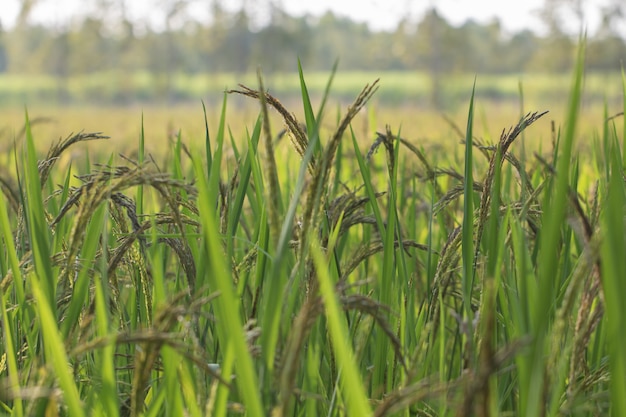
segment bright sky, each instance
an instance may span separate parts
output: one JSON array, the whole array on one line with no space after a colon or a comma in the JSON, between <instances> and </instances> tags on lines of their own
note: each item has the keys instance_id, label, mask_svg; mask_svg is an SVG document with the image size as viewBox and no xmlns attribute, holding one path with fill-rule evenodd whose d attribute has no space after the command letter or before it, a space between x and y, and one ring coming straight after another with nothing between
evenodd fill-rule
<instances>
[{"instance_id":1,"label":"bright sky","mask_svg":"<svg viewBox=\"0 0 626 417\"><path fill-rule=\"evenodd\" d=\"M429 7L435 6L446 19L454 24L460 24L470 18L483 23L498 17L507 31L516 31L527 28L541 32L543 27L535 12L543 5L544 0L274 0L291 14L300 15L307 13L319 15L330 9L338 15L351 17L353 20L367 22L372 29L393 29L401 18L407 16L418 20ZM33 11L32 20L39 22L46 22L63 25L92 9L97 0L40 0ZM160 26L163 19L160 6L171 1L165 0L125 0L129 16L134 19L149 20L156 27ZM599 7L609 0L586 1L586 25L590 33L594 33L599 24ZM3 4L0 19L3 27L10 27L14 23L21 0L0 0ZM190 0L190 14L201 19L208 16L208 10L212 0ZM239 9L245 0L221 0L230 9ZM262 10L257 4L267 4L270 0L248 0L247 4L251 7L253 14L255 9ZM577 32L576 24L570 30Z\"/></svg>"}]
</instances>

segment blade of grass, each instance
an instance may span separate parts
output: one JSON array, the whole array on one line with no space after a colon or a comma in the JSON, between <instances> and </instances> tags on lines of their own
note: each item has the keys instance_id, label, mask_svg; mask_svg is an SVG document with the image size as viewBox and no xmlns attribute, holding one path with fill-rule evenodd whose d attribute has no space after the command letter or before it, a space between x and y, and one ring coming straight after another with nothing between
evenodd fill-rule
<instances>
[{"instance_id":1,"label":"blade of grass","mask_svg":"<svg viewBox=\"0 0 626 417\"><path fill-rule=\"evenodd\" d=\"M119 415L119 402L117 390L117 384L115 372L115 363L114 358L115 352L115 348L111 343L102 348L99 356L100 360L98 368L100 375L100 389L97 399L107 416L115 417ZM109 325L110 323L107 311L109 305L106 301L104 291L102 285L102 281L95 279L95 299L97 332L100 337L105 337L109 335Z\"/></svg>"},{"instance_id":2,"label":"blade of grass","mask_svg":"<svg viewBox=\"0 0 626 417\"><path fill-rule=\"evenodd\" d=\"M319 246L319 242L312 242L310 249L317 272L321 294L324 300L325 311L333 349L340 365L340 374L341 390L345 398L348 415L359 416L369 416L373 414L362 383L363 379L360 374L356 363L351 343L348 337L349 333L345 315L342 313L328 269L328 261Z\"/></svg>"},{"instance_id":3,"label":"blade of grass","mask_svg":"<svg viewBox=\"0 0 626 417\"><path fill-rule=\"evenodd\" d=\"M261 132L261 119L258 117L252 136L248 138L248 149L243 162L240 166L239 173L240 178L234 200L230 203L229 210L227 236L227 255L232 259L234 255L234 246L237 233L237 229L241 221L241 217L243 209L245 198L248 192L253 169L253 160L258 163L257 148Z\"/></svg>"},{"instance_id":4,"label":"blade of grass","mask_svg":"<svg viewBox=\"0 0 626 417\"><path fill-rule=\"evenodd\" d=\"M181 364L178 369L178 378L181 392L183 396L187 408L186 412L192 417L202 417L203 414L197 402L198 394L194 384L192 368L185 364Z\"/></svg>"},{"instance_id":5,"label":"blade of grass","mask_svg":"<svg viewBox=\"0 0 626 417\"><path fill-rule=\"evenodd\" d=\"M0 304L3 326L3 345L4 355L3 359L8 363L8 387L3 388L8 391L12 391L13 400L12 415L19 417L24 416L23 404L19 394L20 387L19 374L19 370L16 353L16 348L14 338L15 331L14 322L8 315L5 300L5 294L0 293ZM0 197L1 201L5 197Z\"/></svg>"},{"instance_id":6,"label":"blade of grass","mask_svg":"<svg viewBox=\"0 0 626 417\"><path fill-rule=\"evenodd\" d=\"M623 125L622 136L622 167L626 170L626 74L622 65L621 72L622 86L623 102L623 106L622 113L623 111L622 120Z\"/></svg>"},{"instance_id":7,"label":"blade of grass","mask_svg":"<svg viewBox=\"0 0 626 417\"><path fill-rule=\"evenodd\" d=\"M207 171L210 172L212 165L212 156L213 154L211 148L209 129L208 123L207 112L204 100L201 101L202 104L204 120L205 136L205 155L207 163Z\"/></svg>"},{"instance_id":8,"label":"blade of grass","mask_svg":"<svg viewBox=\"0 0 626 417\"><path fill-rule=\"evenodd\" d=\"M546 195L546 203L543 208L542 225L537 262L538 268L537 280L539 284L536 302L531 304L531 331L533 342L520 373L521 378L522 414L529 417L538 415L542 402L541 395L544 388L546 371L544 365L544 343L554 312L558 280L556 279L560 261L565 254L559 253L561 233L564 223L572 152L581 99L585 49L584 40L581 38L570 96L564 134L559 144L559 149L555 182L550 195Z\"/></svg>"},{"instance_id":9,"label":"blade of grass","mask_svg":"<svg viewBox=\"0 0 626 417\"><path fill-rule=\"evenodd\" d=\"M174 416L175 415L180 416L184 415L183 399L181 389L181 381L179 380L178 369L181 365L181 356L173 349L168 346L163 346L161 349L161 358L163 365L163 375L164 379L162 388L166 390L167 394L164 411L166 415Z\"/></svg>"},{"instance_id":10,"label":"blade of grass","mask_svg":"<svg viewBox=\"0 0 626 417\"><path fill-rule=\"evenodd\" d=\"M66 353L65 346L52 309L48 302L48 298L44 288L35 274L30 277L34 297L36 301L40 324L43 337L43 342L46 354L46 360L53 368L60 387L63 392L63 397L68 409L70 415L78 417L84 416L84 410L76 383L71 372L71 367Z\"/></svg>"},{"instance_id":11,"label":"blade of grass","mask_svg":"<svg viewBox=\"0 0 626 417\"><path fill-rule=\"evenodd\" d=\"M80 260L83 266L79 271L75 281L71 299L66 318L61 325L61 332L64 339L67 339L72 329L76 326L80 314L84 305L89 298L88 292L91 279L89 275L90 268L88 266L94 261L100 241L100 237L106 226L106 218L107 214L106 205L102 204L94 212L86 231L86 235L82 246Z\"/></svg>"},{"instance_id":12,"label":"blade of grass","mask_svg":"<svg viewBox=\"0 0 626 417\"><path fill-rule=\"evenodd\" d=\"M36 274L41 281L42 293L46 297L48 306L50 306L53 317L56 317L56 284L50 260L50 230L47 225L38 167L38 162L28 114L26 111L25 120L26 146L25 186L26 214L26 221Z\"/></svg>"},{"instance_id":13,"label":"blade of grass","mask_svg":"<svg viewBox=\"0 0 626 417\"><path fill-rule=\"evenodd\" d=\"M252 359L245 339L238 301L236 296L230 269L225 258L219 232L219 222L216 216L214 205L217 189L208 187L199 159L194 159L194 165L198 182L198 205L204 239L204 255L207 259L209 268L206 272L209 285L222 293L215 302L215 308L217 320L216 326L219 338L224 343L233 343L233 347L237 360L235 364L237 375L237 386L244 401L248 415L260 417L264 415L257 379ZM220 163L215 163L213 169Z\"/></svg>"},{"instance_id":14,"label":"blade of grass","mask_svg":"<svg viewBox=\"0 0 626 417\"><path fill-rule=\"evenodd\" d=\"M601 249L602 269L602 282L606 306L606 314L608 329L607 337L611 375L610 385L611 410L613 415L626 415L626 378L626 351L623 347L626 342L623 327L621 323L626 314L626 307L623 301L626 297L626 282L623 275L626 270L626 248L624 216L624 209L626 202L621 164L617 152L613 152L611 159L611 172L609 180L609 189L601 224L604 238ZM613 146L619 146L615 141Z\"/></svg>"},{"instance_id":15,"label":"blade of grass","mask_svg":"<svg viewBox=\"0 0 626 417\"><path fill-rule=\"evenodd\" d=\"M356 136L352 128L350 127L351 136L356 157L368 198L375 217L377 227L381 236L386 236L386 229L373 186L371 179L370 170L366 164L357 142Z\"/></svg>"},{"instance_id":16,"label":"blade of grass","mask_svg":"<svg viewBox=\"0 0 626 417\"><path fill-rule=\"evenodd\" d=\"M145 157L145 134L144 115L142 111L141 120L141 128L139 140L139 146L137 158L137 162L140 166L144 163ZM144 188L142 184L137 187L136 202L136 211L140 216L143 212L144 200Z\"/></svg>"},{"instance_id":17,"label":"blade of grass","mask_svg":"<svg viewBox=\"0 0 626 417\"><path fill-rule=\"evenodd\" d=\"M474 98L476 83L476 79L474 79L470 101L465 139L464 180L463 216L462 225L462 258L463 266L462 281L464 312L464 320L473 321L471 306L472 289L475 275L474 258L474 203L473 176L473 130L474 108Z\"/></svg>"},{"instance_id":18,"label":"blade of grass","mask_svg":"<svg viewBox=\"0 0 626 417\"><path fill-rule=\"evenodd\" d=\"M218 384L214 407L210 415L218 417L226 416L228 412L227 406L228 404L228 396L230 392L229 387L223 384ZM222 375L228 378L231 374L235 361L235 356L233 344L231 341L225 341L226 345L224 349L223 361L220 368L220 371Z\"/></svg>"},{"instance_id":19,"label":"blade of grass","mask_svg":"<svg viewBox=\"0 0 626 417\"><path fill-rule=\"evenodd\" d=\"M26 323L30 323L30 319L25 301L22 276L10 226L5 196L4 193L0 192L0 236L5 245L5 250L9 259L9 267L13 274L13 286L17 295L18 305L19 307L18 312L22 317L22 322ZM19 369L17 359L16 341L13 335L17 334L13 325L14 321L10 319L7 311L5 298L7 294L0 292L0 298L4 338L4 347L8 368L8 377L10 385L10 389L18 390L20 386L19 377ZM12 411L14 415L20 417L24 415L23 403L19 395L14 395L15 399ZM14 323L18 324L19 320Z\"/></svg>"}]
</instances>

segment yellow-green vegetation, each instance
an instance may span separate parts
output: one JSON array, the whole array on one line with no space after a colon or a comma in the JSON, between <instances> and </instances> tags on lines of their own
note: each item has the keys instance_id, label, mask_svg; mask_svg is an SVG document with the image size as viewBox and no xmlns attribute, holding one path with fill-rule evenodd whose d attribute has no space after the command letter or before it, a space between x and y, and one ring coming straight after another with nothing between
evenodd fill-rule
<instances>
[{"instance_id":1,"label":"yellow-green vegetation","mask_svg":"<svg viewBox=\"0 0 626 417\"><path fill-rule=\"evenodd\" d=\"M134 148L121 140L123 155L111 152L110 138L87 131L117 131L105 117L58 123L66 131L89 130L66 136L42 154L37 121L27 114L23 131L9 132L17 141L4 151L0 187L0 236L5 249L0 255L0 409L9 415L174 416L365 416L626 415L624 331L625 269L624 182L626 122L604 110L592 119L582 106L583 54L582 47L561 122L552 129L546 112L511 111L512 125L491 126L491 116L501 120L497 111L484 109L470 88L464 122L419 121L419 114L376 131L377 124L387 118L398 121L373 103L379 84L370 81L351 104L337 111L328 105L334 78L314 108L302 70L299 76L301 101L295 110L265 90L260 76L254 89L242 86L225 94L222 106L197 115L205 131L165 130L168 118L144 109ZM250 120L229 118L229 103L244 98L262 109ZM444 124L437 134L448 141L435 147L427 127ZM80 146L91 149L96 143L106 146L86 155L67 156ZM119 136L134 135L122 127Z\"/></svg>"},{"instance_id":2,"label":"yellow-green vegetation","mask_svg":"<svg viewBox=\"0 0 626 417\"><path fill-rule=\"evenodd\" d=\"M199 103L169 106L156 105L123 107L99 106L62 106L38 105L28 106L36 149L45 153L51 144L74 133L103 131L111 138L105 142L91 142L87 145L78 144L60 158L64 161L83 157L88 152L92 155L108 155L113 149L120 153L136 153L137 141L142 129L142 119L146 120L143 129L147 138L146 151L159 159L169 152L173 140L180 134L185 143L200 147L204 142L204 125L202 105ZM401 130L404 138L426 148L441 148L451 151L455 149L463 138L463 125L467 117L467 110L460 107L452 111L439 111L410 104L392 105L377 101L375 96L355 118L352 125L363 147L375 139L375 131L384 131L386 124ZM477 99L474 131L475 137L488 141L496 140L504 127L516 123L521 113L519 103L509 102L501 103L486 99ZM538 127L526 137L527 146L533 150L551 143L551 122L559 129L564 119L565 103L548 100L544 103L536 99L524 105L525 109L548 110L550 114L536 122ZM253 102L236 100L230 95L226 121L229 131L238 145L245 146L245 130L254 124L258 115L258 106ZM0 152L5 153L13 148L14 139L23 140L23 127L24 109L18 106L2 110L0 126ZM583 115L578 122L578 146L586 146L605 116L603 106L597 102L583 106ZM331 134L336 124L337 115L347 106L330 96L325 117L321 122L321 130L327 135ZM218 126L220 106L207 104L208 126ZM286 126L278 113L270 113L274 135L278 135ZM303 121L302 105L288 99L284 105ZM617 113L621 106L609 105L609 115ZM279 151L289 153L288 147L280 144Z\"/></svg>"},{"instance_id":3,"label":"yellow-green vegetation","mask_svg":"<svg viewBox=\"0 0 626 417\"><path fill-rule=\"evenodd\" d=\"M170 102L195 102L202 98L215 98L226 89L236 87L239 83L252 86L256 81L254 74L247 73L239 74L228 72L220 73L172 74L167 86L167 92L160 90L162 82L159 76L145 72L127 73L109 71L83 75L74 75L63 78L44 75L0 74L0 104L19 104L31 102L58 103L67 100L71 102L96 104L145 103L168 99L163 94L169 95ZM430 104L435 87L442 105L451 108L463 107L466 96L467 85L472 83L474 74L465 72L443 74L434 79L432 74L422 71L405 71L372 72L362 71L350 71L337 73L332 95L347 102L359 92L363 85L373 78L380 78L381 84L376 100L386 105ZM495 100L501 102L517 102L521 83L529 105L542 104L566 104L570 81L566 74L531 72L518 74L481 74L477 79L476 95L478 99ZM619 72L593 72L586 77L585 88L585 101L601 102L605 99L613 103L619 100L619 91L611 87L619 84L620 76ZM279 72L269 75L266 80L268 91L282 100L298 98L300 85L296 74ZM316 72L307 75L307 85L312 98L318 98L323 95L329 72Z\"/></svg>"}]
</instances>

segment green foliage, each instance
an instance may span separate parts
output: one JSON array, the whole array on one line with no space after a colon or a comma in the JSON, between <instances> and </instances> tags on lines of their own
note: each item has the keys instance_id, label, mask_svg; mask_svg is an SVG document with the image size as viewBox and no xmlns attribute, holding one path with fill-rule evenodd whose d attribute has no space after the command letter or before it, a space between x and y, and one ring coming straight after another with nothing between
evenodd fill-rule
<instances>
[{"instance_id":1,"label":"green foliage","mask_svg":"<svg viewBox=\"0 0 626 417\"><path fill-rule=\"evenodd\" d=\"M329 69L337 57L341 57L343 69L377 71L397 70L484 73L517 73L530 70L565 72L572 66L575 39L566 35L564 31L554 31L547 36L540 36L527 29L509 34L498 19L483 23L470 20L455 26L433 7L417 19L406 16L395 28L387 31L373 31L365 24L329 12L321 16L292 16L275 4L270 6L271 21L261 23L255 19L260 9L267 6L260 4L251 9L213 11L213 20L200 20L198 14L188 10L189 1L165 1L162 6L167 26L157 28L140 18L120 20L114 4L100 3L85 15L73 16L74 24L63 27L55 26L30 25L25 21L0 34L0 72L27 73L44 73L65 79L71 75L81 75L104 71L110 72L114 84L122 87L135 82L127 77L128 73L142 71L157 76L156 87L164 97L175 98L170 89L178 73L220 72L247 73L262 65L266 74L295 70L293 57L298 56L310 71ZM623 13L623 5L620 11L603 10L606 23L591 39L589 63L594 70L616 71L626 52L626 45L619 29ZM123 87L115 93L117 100L127 100Z\"/></svg>"},{"instance_id":2,"label":"green foliage","mask_svg":"<svg viewBox=\"0 0 626 417\"><path fill-rule=\"evenodd\" d=\"M227 135L225 95L215 133L210 135L205 108L204 150L177 136L161 166L144 151L152 139L141 129L138 158L89 156L81 168L57 169L63 152L80 142L106 137L82 133L55 144L44 158L36 155L30 123L26 117L25 141L8 157L17 182L2 175L0 199L1 281L0 408L9 415L167 416L172 415L378 416L395 415L623 415L625 363L620 318L624 316L624 216L623 141L610 118L587 154L574 143L583 79L583 52L581 48L563 132L531 156L516 157L515 140L535 132L533 123L546 113L526 114L494 143L475 137L475 88L470 98L464 151L428 152L390 129L363 138L351 123L378 89L378 81L367 85L335 123L328 138L319 127L331 123L323 110L334 79L328 80L320 107L315 110L302 67L299 80L305 124L262 87L229 91L259 102L262 114L241 142ZM286 137L272 135L269 112L277 111L287 127Z\"/></svg>"},{"instance_id":3,"label":"green foliage","mask_svg":"<svg viewBox=\"0 0 626 417\"><path fill-rule=\"evenodd\" d=\"M83 102L126 104L141 101L177 102L183 100L197 101L197 94L206 91L223 91L225 85L233 86L246 75L253 78L256 68L262 67L265 73L275 77L277 81L266 83L275 94L285 90L281 74L297 72L293 57L297 56L309 71L327 71L339 57L344 71L360 72L420 73L421 95L437 106L445 104L456 91L449 91L444 77L457 74L507 74L516 77L521 73L547 74L566 74L574 64L576 39L557 29L545 37L528 30L510 34L498 19L483 23L470 20L456 26L448 21L433 7L417 19L405 16L392 31L373 31L365 24L329 13L322 16L291 16L277 4L255 4L254 8L231 11L222 8L219 1L214 2L213 19L202 20L199 14L189 9L191 1L168 1L160 6L165 18L164 26L156 27L141 18L121 18L114 2L100 2L84 14L72 16L72 25L30 25L27 18L31 8L25 7L21 22L0 35L0 72L11 77L6 81L0 80L0 100L23 103L25 99L42 99L60 104ZM626 57L626 43L620 30L624 17L624 5L600 10L605 21L600 30L590 36L587 60L591 70L602 74L617 72ZM511 96L492 85L489 94L498 101ZM417 97L413 94L394 99L415 101ZM256 16L270 15L270 22L259 22ZM354 80L357 91L363 85L362 80ZM23 76L38 76L35 82ZM36 92L25 97L24 91ZM268 7L267 14L258 11ZM548 23L553 29L555 20Z\"/></svg>"}]
</instances>

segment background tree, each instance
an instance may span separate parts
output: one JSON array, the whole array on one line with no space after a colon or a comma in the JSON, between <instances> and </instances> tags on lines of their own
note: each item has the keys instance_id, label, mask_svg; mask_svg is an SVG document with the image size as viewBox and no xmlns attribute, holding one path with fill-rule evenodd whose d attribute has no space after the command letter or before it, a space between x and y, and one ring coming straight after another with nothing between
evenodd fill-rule
<instances>
[{"instance_id":1,"label":"background tree","mask_svg":"<svg viewBox=\"0 0 626 417\"><path fill-rule=\"evenodd\" d=\"M187 14L188 0L161 0L161 5L164 15L165 31L160 35L153 36L157 42L153 44L153 52L157 53L152 61L156 71L159 95L166 101L173 101L172 90L173 74L184 58L177 46L180 36L185 33L181 30L184 26L185 21L189 19Z\"/></svg>"},{"instance_id":2,"label":"background tree","mask_svg":"<svg viewBox=\"0 0 626 417\"><path fill-rule=\"evenodd\" d=\"M417 25L417 29L415 33L416 47L416 51L422 63L420 66L424 69L427 70L431 80L431 104L436 108L440 108L443 104L443 95L442 80L445 73L449 73L454 67L454 53L451 48L447 48L447 45L454 44L454 31L446 21L440 15L435 8L431 8L425 15L421 22Z\"/></svg>"},{"instance_id":3,"label":"background tree","mask_svg":"<svg viewBox=\"0 0 626 417\"><path fill-rule=\"evenodd\" d=\"M30 49L28 44L30 40L27 36L29 31L29 24L28 22L31 12L38 2L38 0L21 0L19 9L14 28L8 37L7 48L7 52L10 71L21 71L26 65L28 49Z\"/></svg>"},{"instance_id":4,"label":"background tree","mask_svg":"<svg viewBox=\"0 0 626 417\"><path fill-rule=\"evenodd\" d=\"M0 21L0 73L6 72L8 68L8 55L6 45L6 38L4 29Z\"/></svg>"},{"instance_id":5,"label":"background tree","mask_svg":"<svg viewBox=\"0 0 626 417\"><path fill-rule=\"evenodd\" d=\"M439 107L446 101L446 85L442 80L450 73L477 73L563 72L570 70L578 34L575 29L584 19L585 2L581 0L547 0L539 14L548 32L544 37L527 30L514 33L507 33L497 19L486 23L469 21L457 26L451 24L433 7L417 19L408 13L393 31L374 31L365 24L329 12L321 16L289 16L277 0L243 1L241 10L231 11L219 0L206 3L208 19L190 14L189 7L193 0L159 0L160 23L149 17L131 19L127 14L127 0L87 0L81 15L73 15L69 21L43 25L30 22L32 10L46 0L22 0L16 24L0 35L0 70L20 74L48 74L57 77L62 84L73 75L94 74L107 82L99 86L86 88L86 96L126 103L138 95L144 98L152 97L155 91L135 88L134 80L149 75L163 101L176 99L173 83L176 74L206 74L206 85L213 89L224 87L213 85L215 72L246 73L261 65L267 74L295 71L297 57L309 71L329 70L337 58L343 70L377 71L388 70L425 72L430 78L430 102ZM626 57L626 3L621 0L605 0L600 30L588 34L587 68L596 71L618 71ZM567 20L576 22L565 26Z\"/></svg>"}]
</instances>

